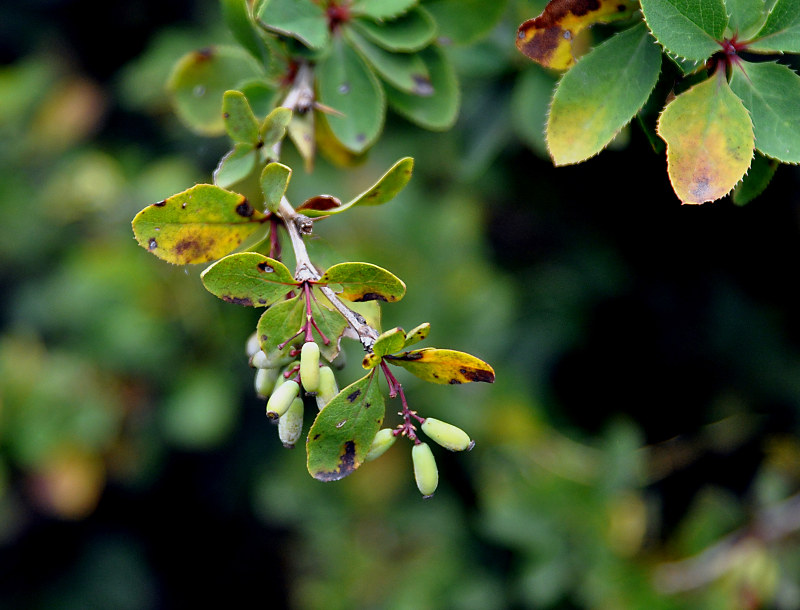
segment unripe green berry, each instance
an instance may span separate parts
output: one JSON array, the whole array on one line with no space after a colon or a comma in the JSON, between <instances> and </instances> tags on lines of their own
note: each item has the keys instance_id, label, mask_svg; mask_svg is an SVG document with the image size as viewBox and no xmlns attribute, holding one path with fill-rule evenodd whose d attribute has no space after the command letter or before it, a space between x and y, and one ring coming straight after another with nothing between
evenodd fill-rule
<instances>
[{"instance_id":1,"label":"unripe green berry","mask_svg":"<svg viewBox=\"0 0 800 610\"><path fill-rule=\"evenodd\" d=\"M253 332L249 337L246 343L246 354L248 358L253 358L254 354L261 350L260 344L257 332Z\"/></svg>"},{"instance_id":2,"label":"unripe green berry","mask_svg":"<svg viewBox=\"0 0 800 610\"><path fill-rule=\"evenodd\" d=\"M281 375L278 369L259 368L256 373L254 383L256 394L260 397L266 399L272 393L276 386L276 382Z\"/></svg>"},{"instance_id":3,"label":"unripe green berry","mask_svg":"<svg viewBox=\"0 0 800 610\"><path fill-rule=\"evenodd\" d=\"M414 474L417 486L425 499L430 498L434 493L438 485L438 471L433 453L427 443L423 442L412 446L412 461L414 470Z\"/></svg>"},{"instance_id":4,"label":"unripe green berry","mask_svg":"<svg viewBox=\"0 0 800 610\"><path fill-rule=\"evenodd\" d=\"M301 349L300 370L300 375L303 387L308 392L314 393L318 390L320 382L319 364L320 356L320 350L318 345L314 342L306 342Z\"/></svg>"},{"instance_id":5,"label":"unripe green berry","mask_svg":"<svg viewBox=\"0 0 800 610\"><path fill-rule=\"evenodd\" d=\"M395 442L397 437L392 429L386 428L378 431L375 436L365 458L365 461L371 461L383 455Z\"/></svg>"},{"instance_id":6,"label":"unripe green berry","mask_svg":"<svg viewBox=\"0 0 800 610\"><path fill-rule=\"evenodd\" d=\"M279 437L285 448L293 448L301 435L303 426L304 404L302 398L298 397L293 400L287 412L280 417L278 421L278 427Z\"/></svg>"},{"instance_id":7,"label":"unripe green berry","mask_svg":"<svg viewBox=\"0 0 800 610\"><path fill-rule=\"evenodd\" d=\"M321 410L339 391L335 377L334 373L329 366L324 366L319 369L319 374L320 378L316 396L317 407Z\"/></svg>"},{"instance_id":8,"label":"unripe green berry","mask_svg":"<svg viewBox=\"0 0 800 610\"><path fill-rule=\"evenodd\" d=\"M255 368L260 369L272 368L272 364L269 360L266 354L263 350L257 350L252 356L250 360L251 366Z\"/></svg>"},{"instance_id":9,"label":"unripe green berry","mask_svg":"<svg viewBox=\"0 0 800 610\"><path fill-rule=\"evenodd\" d=\"M277 419L287 412L291 405L293 400L299 395L299 384L293 380L288 380L274 390L267 403L266 409L267 415L270 419Z\"/></svg>"},{"instance_id":10,"label":"unripe green berry","mask_svg":"<svg viewBox=\"0 0 800 610\"><path fill-rule=\"evenodd\" d=\"M422 431L435 442L445 448L451 451L456 451L471 450L474 445L474 441L461 429L455 426L437 419L431 418L427 418L421 425Z\"/></svg>"}]
</instances>

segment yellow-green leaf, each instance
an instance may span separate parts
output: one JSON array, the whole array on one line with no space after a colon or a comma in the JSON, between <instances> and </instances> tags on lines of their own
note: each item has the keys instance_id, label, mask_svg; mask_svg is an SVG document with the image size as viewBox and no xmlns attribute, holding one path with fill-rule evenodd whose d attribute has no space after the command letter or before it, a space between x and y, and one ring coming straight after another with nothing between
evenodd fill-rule
<instances>
[{"instance_id":1,"label":"yellow-green leaf","mask_svg":"<svg viewBox=\"0 0 800 610\"><path fill-rule=\"evenodd\" d=\"M401 280L388 271L380 267L369 263L355 262L348 262L335 265L329 268L318 281L321 284L335 284L338 288L334 289L338 297L357 302L378 300L386 302L393 302L398 301L405 295L406 287Z\"/></svg>"},{"instance_id":2,"label":"yellow-green leaf","mask_svg":"<svg viewBox=\"0 0 800 610\"><path fill-rule=\"evenodd\" d=\"M298 285L288 268L280 262L255 252L243 252L224 257L205 270L201 275L201 280L208 291L227 302L250 307L268 306L284 298L288 292Z\"/></svg>"},{"instance_id":3,"label":"yellow-green leaf","mask_svg":"<svg viewBox=\"0 0 800 610\"><path fill-rule=\"evenodd\" d=\"M397 327L381 334L375 342L372 348L372 353L367 354L362 361L362 366L367 369L372 368L380 364L382 358L386 355L391 354L403 348L406 339L406 335L402 328Z\"/></svg>"},{"instance_id":4,"label":"yellow-green leaf","mask_svg":"<svg viewBox=\"0 0 800 610\"><path fill-rule=\"evenodd\" d=\"M754 149L754 134L750 116L741 101L732 91L724 75L724 70L719 70L716 75L694 86L671 101L662 112L658 124L658 132L667 145L668 172L673 188L682 202L697 204L718 199L729 193L742 178L750 165Z\"/></svg>"},{"instance_id":5,"label":"yellow-green leaf","mask_svg":"<svg viewBox=\"0 0 800 610\"><path fill-rule=\"evenodd\" d=\"M440 384L459 384L473 382L494 382L495 376L494 371L490 365L476 357L466 353L454 350L431 348L425 348L404 353L396 356L386 356L386 362L401 366L416 376L428 382Z\"/></svg>"},{"instance_id":6,"label":"yellow-green leaf","mask_svg":"<svg viewBox=\"0 0 800 610\"><path fill-rule=\"evenodd\" d=\"M565 70L572 66L575 61L572 48L572 42L580 31L597 23L604 23L629 17L638 6L638 2L629 0L551 0L540 15L521 24L518 29L516 45L521 52L544 67Z\"/></svg>"},{"instance_id":7,"label":"yellow-green leaf","mask_svg":"<svg viewBox=\"0 0 800 610\"><path fill-rule=\"evenodd\" d=\"M205 263L221 258L234 250L248 237L257 230L266 219L264 214L254 209L244 196L213 185L201 184L149 206L137 214L132 223L135 237L140 245L161 259L174 264Z\"/></svg>"}]
</instances>

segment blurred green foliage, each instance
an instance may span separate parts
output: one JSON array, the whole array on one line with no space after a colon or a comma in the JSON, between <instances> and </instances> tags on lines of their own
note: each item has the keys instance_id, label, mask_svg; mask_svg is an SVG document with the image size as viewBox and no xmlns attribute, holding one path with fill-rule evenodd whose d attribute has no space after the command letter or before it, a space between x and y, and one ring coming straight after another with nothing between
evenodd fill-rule
<instances>
[{"instance_id":1,"label":"blurred green foliage","mask_svg":"<svg viewBox=\"0 0 800 610\"><path fill-rule=\"evenodd\" d=\"M386 267L408 284L405 300L383 308L383 328L432 322L430 342L472 352L495 365L498 381L491 387L441 388L404 375L402 381L418 408L467 429L478 444L470 454L441 456L442 485L434 500L423 502L413 488L410 456L396 448L339 484L323 484L308 477L303 449L284 450L255 397L243 347L257 314L216 300L201 287L198 269L167 266L141 250L130 235L130 219L143 206L207 180L226 143L192 136L172 115L163 85L181 54L225 37L215 2L181 4L185 12L162 15L157 3L141 3L138 30L122 19L111 62L76 25L99 6L56 2L47 16L14 6L0 8L0 22L15 24L30 37L6 36L0 73L0 267L3 335L0 341L0 607L143 608L258 603L297 608L800 608L800 549L794 529L772 534L800 482L800 339L796 274L800 174L788 167L777 173L768 197L740 209L727 202L688 210L676 202L645 136L631 127L628 141L585 165L555 170L542 156L540 133L553 78L514 52L516 24L541 11L541 2L509 2L499 26L481 40L447 47L462 84L462 117L450 132L431 134L390 115L385 132L362 166L344 171L322 162L308 175L293 150L283 160L296 170L287 196L295 202L320 193L359 193L397 158L416 157L415 178L395 202L320 222L314 246L334 262L362 259ZM348 380L361 376L359 346L348 345ZM697 555L727 539L732 544L715 564Z\"/></svg>"}]
</instances>

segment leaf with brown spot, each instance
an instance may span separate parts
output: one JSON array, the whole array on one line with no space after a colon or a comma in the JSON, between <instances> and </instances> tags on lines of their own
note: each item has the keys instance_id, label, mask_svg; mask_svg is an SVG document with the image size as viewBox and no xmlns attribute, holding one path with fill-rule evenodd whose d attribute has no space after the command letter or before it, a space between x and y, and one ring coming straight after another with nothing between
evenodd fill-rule
<instances>
[{"instance_id":1,"label":"leaf with brown spot","mask_svg":"<svg viewBox=\"0 0 800 610\"><path fill-rule=\"evenodd\" d=\"M367 369L377 367L385 355L391 354L403 348L406 340L406 335L402 328L397 327L393 329L386 331L379 336L372 347L372 353L367 354L362 361L362 366Z\"/></svg>"},{"instance_id":2,"label":"leaf with brown spot","mask_svg":"<svg viewBox=\"0 0 800 610\"><path fill-rule=\"evenodd\" d=\"M301 212L307 216L312 217L318 216L315 212L327 212L335 209L341 206L341 201L334 196L328 195L320 195L310 198L304 202L299 207L295 208L297 212Z\"/></svg>"},{"instance_id":3,"label":"leaf with brown spot","mask_svg":"<svg viewBox=\"0 0 800 610\"><path fill-rule=\"evenodd\" d=\"M575 63L572 46L573 40L584 29L598 23L606 23L630 17L633 11L638 8L638 3L631 0L551 0L540 15L521 24L517 33L516 46L525 55L545 67L565 71Z\"/></svg>"},{"instance_id":4,"label":"leaf with brown spot","mask_svg":"<svg viewBox=\"0 0 800 610\"><path fill-rule=\"evenodd\" d=\"M288 268L280 262L255 252L245 252L226 256L202 272L201 280L208 291L225 301L252 307L262 307L270 305L284 298L286 294L298 285Z\"/></svg>"},{"instance_id":5,"label":"leaf with brown spot","mask_svg":"<svg viewBox=\"0 0 800 610\"><path fill-rule=\"evenodd\" d=\"M248 237L260 228L267 216L252 207L244 196L213 185L200 184L156 204L149 206L137 214L132 223L134 234L139 244L163 260L175 264L205 263L219 259L233 251Z\"/></svg>"},{"instance_id":6,"label":"leaf with brown spot","mask_svg":"<svg viewBox=\"0 0 800 610\"><path fill-rule=\"evenodd\" d=\"M271 362L287 363L293 359L289 356L290 344L279 349L280 345L289 339L301 329L305 321L305 305L303 299L299 297L298 297L276 303L267 309L262 315L257 325L257 334L261 348ZM303 339L301 335L294 343L302 343Z\"/></svg>"},{"instance_id":7,"label":"leaf with brown spot","mask_svg":"<svg viewBox=\"0 0 800 610\"><path fill-rule=\"evenodd\" d=\"M307 443L307 464L310 474L315 478L322 481L333 481L341 479L355 471L363 462L372 442L382 423L385 411L384 399L379 386L378 377L373 370L364 377L344 388L320 411L309 432Z\"/></svg>"},{"instance_id":8,"label":"leaf with brown spot","mask_svg":"<svg viewBox=\"0 0 800 610\"><path fill-rule=\"evenodd\" d=\"M697 204L718 199L730 192L746 173L753 157L755 140L751 119L743 103L732 91L726 79L724 70L719 70L715 75L682 93L667 105L659 118L658 133L667 144L668 173L674 190L682 202Z\"/></svg>"},{"instance_id":9,"label":"leaf with brown spot","mask_svg":"<svg viewBox=\"0 0 800 610\"><path fill-rule=\"evenodd\" d=\"M388 271L380 267L369 263L353 262L348 262L335 265L329 268L317 282L321 284L336 284L334 290L340 298L355 302L375 300L390 302L397 302L405 295L406 287L401 280Z\"/></svg>"},{"instance_id":10,"label":"leaf with brown spot","mask_svg":"<svg viewBox=\"0 0 800 610\"><path fill-rule=\"evenodd\" d=\"M495 376L494 371L490 365L476 357L466 353L454 350L431 348L425 348L404 353L396 356L386 356L386 362L401 366L416 376L428 382L440 384L459 384L473 382L494 382Z\"/></svg>"}]
</instances>

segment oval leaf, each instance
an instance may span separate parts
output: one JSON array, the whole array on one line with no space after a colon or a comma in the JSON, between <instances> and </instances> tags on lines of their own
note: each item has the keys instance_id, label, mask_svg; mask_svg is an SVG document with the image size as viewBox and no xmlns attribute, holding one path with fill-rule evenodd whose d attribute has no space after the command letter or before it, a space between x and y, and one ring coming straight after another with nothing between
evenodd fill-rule
<instances>
[{"instance_id":1,"label":"oval leaf","mask_svg":"<svg viewBox=\"0 0 800 610\"><path fill-rule=\"evenodd\" d=\"M223 188L229 188L248 177L255 167L257 159L257 154L255 148L249 144L236 144L234 149L228 152L220 161L213 174L214 184Z\"/></svg>"},{"instance_id":2,"label":"oval leaf","mask_svg":"<svg viewBox=\"0 0 800 610\"><path fill-rule=\"evenodd\" d=\"M323 303L330 303L319 290L314 290L315 300L312 300L312 314L315 325L315 330L320 338L317 342L319 344L321 354L329 361L333 361L339 353L341 340L344 332L348 325L341 313L324 305Z\"/></svg>"},{"instance_id":3,"label":"oval leaf","mask_svg":"<svg viewBox=\"0 0 800 610\"><path fill-rule=\"evenodd\" d=\"M430 14L420 8L416 8L391 21L378 21L356 18L351 23L352 27L356 29L377 44L387 50L397 52L415 52L429 45L434 39L436 35L436 25Z\"/></svg>"},{"instance_id":4,"label":"oval leaf","mask_svg":"<svg viewBox=\"0 0 800 610\"><path fill-rule=\"evenodd\" d=\"M572 50L572 42L580 31L597 23L603 23L629 17L634 9L639 7L631 0L595 0L588 2L584 0L551 0L540 15L521 24L518 29L516 43L518 50L544 67L561 70L565 70L572 66L575 62Z\"/></svg>"},{"instance_id":5,"label":"oval leaf","mask_svg":"<svg viewBox=\"0 0 800 610\"><path fill-rule=\"evenodd\" d=\"M686 91L670 102L661 114L658 124L658 132L667 144L668 173L675 192L684 203L699 203L719 199L731 191L747 171L753 155L754 139L752 124L748 113L741 101L731 90L725 78L724 70L720 70L717 74Z\"/></svg>"},{"instance_id":6,"label":"oval leaf","mask_svg":"<svg viewBox=\"0 0 800 610\"><path fill-rule=\"evenodd\" d=\"M386 356L386 362L401 366L416 376L428 382L440 384L459 384L473 382L494 382L495 376L494 371L490 365L474 356L463 352L445 349L429 348L425 348L404 353L397 356Z\"/></svg>"},{"instance_id":7,"label":"oval leaf","mask_svg":"<svg viewBox=\"0 0 800 610\"><path fill-rule=\"evenodd\" d=\"M208 291L225 301L240 305L253 307L268 306L284 298L297 284L288 268L280 262L258 253L246 252L231 255L223 258L206 269L201 275L202 282Z\"/></svg>"},{"instance_id":8,"label":"oval leaf","mask_svg":"<svg viewBox=\"0 0 800 610\"><path fill-rule=\"evenodd\" d=\"M177 114L186 125L197 132L209 135L221 135L225 129L222 114L223 95L225 91L236 89L239 83L260 76L260 70L251 56L240 48L226 47L219 46L206 48L186 55L178 61L169 80L167 87L173 98Z\"/></svg>"},{"instance_id":9,"label":"oval leaf","mask_svg":"<svg viewBox=\"0 0 800 610\"><path fill-rule=\"evenodd\" d=\"M295 38L309 47L316 49L324 47L329 40L329 34L328 21L323 8L311 0L265 0L257 10L257 16L268 29Z\"/></svg>"},{"instance_id":10,"label":"oval leaf","mask_svg":"<svg viewBox=\"0 0 800 610\"><path fill-rule=\"evenodd\" d=\"M237 41L257 59L267 64L269 59L267 48L257 34L251 19L247 0L221 0L221 10L225 22Z\"/></svg>"},{"instance_id":11,"label":"oval leaf","mask_svg":"<svg viewBox=\"0 0 800 610\"><path fill-rule=\"evenodd\" d=\"M292 171L289 167L279 163L273 162L265 166L260 178L261 187L264 195L266 208L276 214L289 183L291 177Z\"/></svg>"},{"instance_id":12,"label":"oval leaf","mask_svg":"<svg viewBox=\"0 0 800 610\"><path fill-rule=\"evenodd\" d=\"M404 13L417 4L419 0L356 0L352 4L351 9L352 15L364 15L377 20L392 19Z\"/></svg>"},{"instance_id":13,"label":"oval leaf","mask_svg":"<svg viewBox=\"0 0 800 610\"><path fill-rule=\"evenodd\" d=\"M660 44L673 54L693 61L704 61L721 48L717 41L722 41L728 19L724 0L641 0L642 11L648 26Z\"/></svg>"},{"instance_id":14,"label":"oval leaf","mask_svg":"<svg viewBox=\"0 0 800 610\"><path fill-rule=\"evenodd\" d=\"M264 148L270 150L285 137L287 129L292 118L292 112L289 108L279 107L275 108L267 115L262 124L260 130L261 138Z\"/></svg>"},{"instance_id":15,"label":"oval leaf","mask_svg":"<svg viewBox=\"0 0 800 610\"><path fill-rule=\"evenodd\" d=\"M755 147L764 155L787 163L800 164L800 102L800 76L786 66L771 62L761 63L742 62L734 67L730 85L734 93L741 99L751 116L755 135Z\"/></svg>"},{"instance_id":16,"label":"oval leaf","mask_svg":"<svg viewBox=\"0 0 800 610\"><path fill-rule=\"evenodd\" d=\"M419 325L406 334L406 338L404 344L400 349L402 349L423 341L428 335L430 331L430 323L425 322Z\"/></svg>"},{"instance_id":17,"label":"oval leaf","mask_svg":"<svg viewBox=\"0 0 800 610\"><path fill-rule=\"evenodd\" d=\"M320 412L310 430L307 441L307 466L310 474L315 478L322 481L333 481L342 479L353 472L362 464L374 438L382 423L385 411L384 401L375 372L372 371L363 378L346 387L329 402Z\"/></svg>"},{"instance_id":18,"label":"oval leaf","mask_svg":"<svg viewBox=\"0 0 800 610\"><path fill-rule=\"evenodd\" d=\"M385 114L385 98L378 79L357 52L351 48L340 38L335 39L331 53L320 63L317 75L320 102L340 112L343 116L331 116L327 117L330 128L342 144L351 151L358 153L368 148L378 136L382 128Z\"/></svg>"},{"instance_id":19,"label":"oval leaf","mask_svg":"<svg viewBox=\"0 0 800 610\"><path fill-rule=\"evenodd\" d=\"M496 25L503 14L507 4L507 0L493 0L489 3L484 0L427 0L424 7L431 13L439 27L438 37L457 44L467 44L473 42L490 31Z\"/></svg>"},{"instance_id":20,"label":"oval leaf","mask_svg":"<svg viewBox=\"0 0 800 610\"><path fill-rule=\"evenodd\" d=\"M661 52L643 23L612 37L580 59L578 63L564 75L557 87L550 110L546 135L548 149L556 165L579 163L600 152L643 106L657 82L661 64Z\"/></svg>"},{"instance_id":21,"label":"oval leaf","mask_svg":"<svg viewBox=\"0 0 800 610\"><path fill-rule=\"evenodd\" d=\"M778 0L775 4L766 21L756 36L756 40L747 47L751 50L777 52L800 53L800 0Z\"/></svg>"},{"instance_id":22,"label":"oval leaf","mask_svg":"<svg viewBox=\"0 0 800 610\"><path fill-rule=\"evenodd\" d=\"M302 298L296 297L291 299L278 302L267 309L262 315L257 325L257 334L262 351L266 354L268 360L279 364L288 363L294 358L289 355L291 346L301 344L304 340L302 336L281 348L279 346L300 332L305 322L305 304Z\"/></svg>"},{"instance_id":23,"label":"oval leaf","mask_svg":"<svg viewBox=\"0 0 800 610\"><path fill-rule=\"evenodd\" d=\"M763 156L757 152L747 174L734 190L732 197L735 204L741 206L745 205L762 193L767 188L779 165L778 161Z\"/></svg>"},{"instance_id":24,"label":"oval leaf","mask_svg":"<svg viewBox=\"0 0 800 610\"><path fill-rule=\"evenodd\" d=\"M321 284L336 284L341 287L341 291L337 292L338 296L347 300L356 302L377 300L389 302L399 301L405 295L406 287L401 280L385 269L368 263L354 262L348 262L335 265L329 268L317 282Z\"/></svg>"},{"instance_id":25,"label":"oval leaf","mask_svg":"<svg viewBox=\"0 0 800 610\"><path fill-rule=\"evenodd\" d=\"M223 119L225 129L231 139L235 142L256 146L259 140L259 126L245 95L239 91L229 90L224 93L222 105Z\"/></svg>"},{"instance_id":26,"label":"oval leaf","mask_svg":"<svg viewBox=\"0 0 800 610\"><path fill-rule=\"evenodd\" d=\"M212 185L200 184L146 208L137 214L132 223L135 237L140 245L161 259L174 264L205 263L221 258L234 250L266 220L266 216L253 208L244 196Z\"/></svg>"},{"instance_id":27,"label":"oval leaf","mask_svg":"<svg viewBox=\"0 0 800 610\"><path fill-rule=\"evenodd\" d=\"M402 328L397 327L381 334L375 342L372 348L372 353L367 354L362 361L362 367L369 369L379 365L383 357L398 351L404 347L406 336Z\"/></svg>"}]
</instances>

